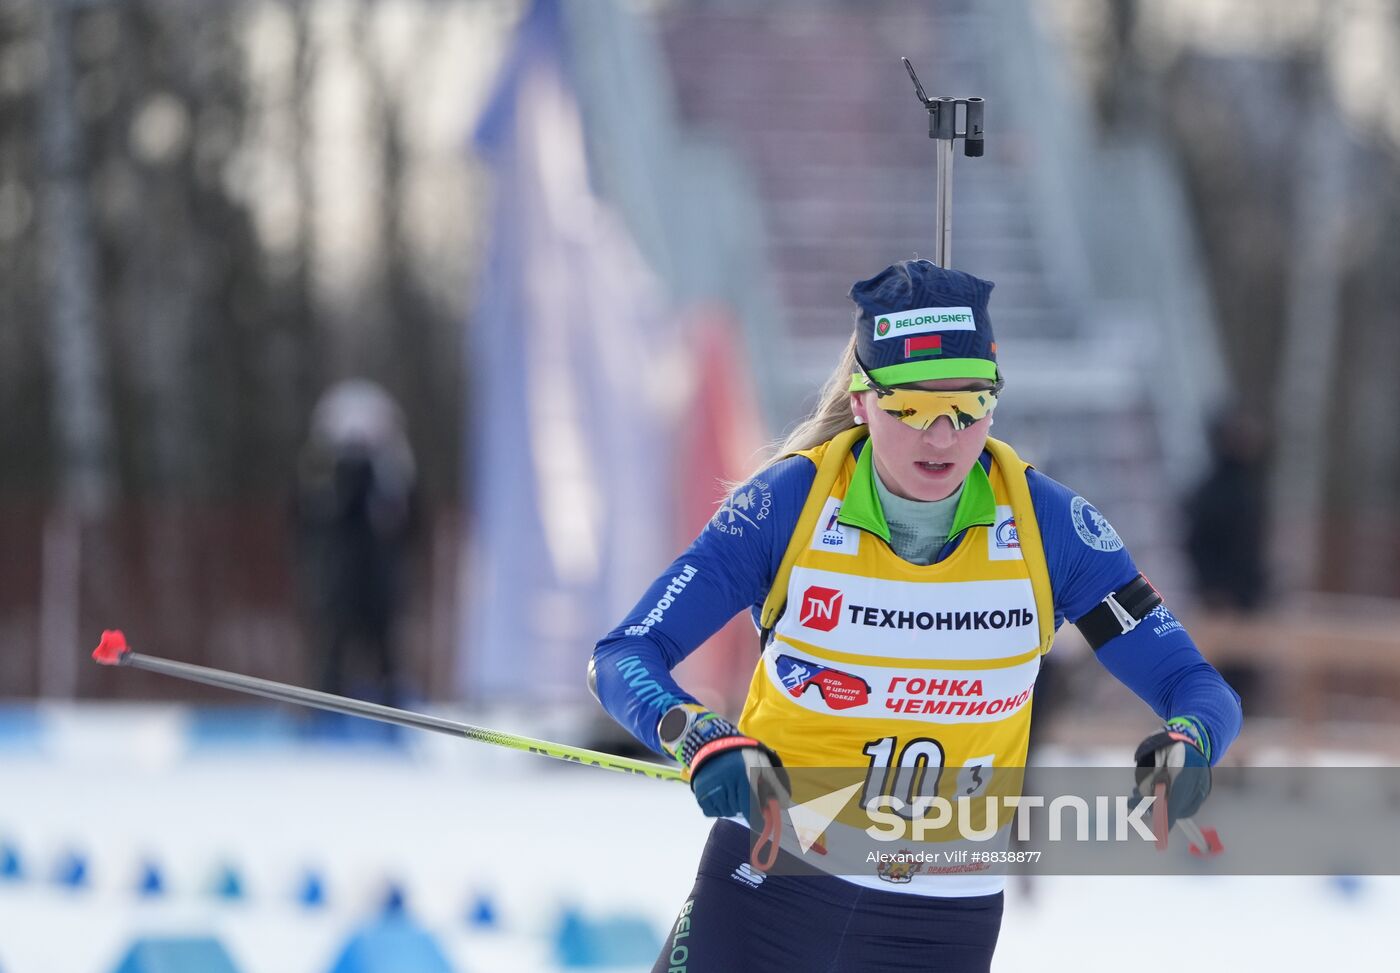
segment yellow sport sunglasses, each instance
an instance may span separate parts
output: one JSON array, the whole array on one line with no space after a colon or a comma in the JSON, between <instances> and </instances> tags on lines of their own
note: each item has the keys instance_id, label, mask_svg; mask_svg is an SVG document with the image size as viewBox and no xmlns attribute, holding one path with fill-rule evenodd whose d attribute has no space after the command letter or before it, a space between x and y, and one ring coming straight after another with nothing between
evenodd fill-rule
<instances>
[{"instance_id":1,"label":"yellow sport sunglasses","mask_svg":"<svg viewBox=\"0 0 1400 973\"><path fill-rule=\"evenodd\" d=\"M912 388L905 386L887 386L875 380L857 353L856 360L859 371L852 374L851 391L872 390L876 392L876 406L889 415L920 431L928 429L942 416L948 416L955 430L959 431L992 414L996 406L1003 382L999 377L991 388L967 390L933 390Z\"/></svg>"},{"instance_id":2,"label":"yellow sport sunglasses","mask_svg":"<svg viewBox=\"0 0 1400 973\"><path fill-rule=\"evenodd\" d=\"M877 392L876 408L918 430L928 430L941 416L948 416L955 430L961 430L992 414L997 404L997 396L994 388L966 391L940 391L897 387Z\"/></svg>"}]
</instances>

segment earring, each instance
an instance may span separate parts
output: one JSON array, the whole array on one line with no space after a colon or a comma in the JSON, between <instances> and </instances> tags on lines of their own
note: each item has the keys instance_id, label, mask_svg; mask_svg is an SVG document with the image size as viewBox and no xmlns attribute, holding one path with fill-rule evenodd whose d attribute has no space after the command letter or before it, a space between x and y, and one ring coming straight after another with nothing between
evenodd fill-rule
<instances>
[{"instance_id":1,"label":"earring","mask_svg":"<svg viewBox=\"0 0 1400 973\"><path fill-rule=\"evenodd\" d=\"M854 420L854 424L858 426L864 424L865 422L864 418L855 415Z\"/></svg>"}]
</instances>

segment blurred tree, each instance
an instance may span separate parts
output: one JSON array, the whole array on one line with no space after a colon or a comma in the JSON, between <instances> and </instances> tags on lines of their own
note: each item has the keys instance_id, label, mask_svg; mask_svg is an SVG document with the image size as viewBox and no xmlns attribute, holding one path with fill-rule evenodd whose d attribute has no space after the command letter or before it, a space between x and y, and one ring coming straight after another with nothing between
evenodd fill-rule
<instances>
[{"instance_id":1,"label":"blurred tree","mask_svg":"<svg viewBox=\"0 0 1400 973\"><path fill-rule=\"evenodd\" d=\"M443 419L460 413L455 408L444 415L440 405L456 400L455 385L458 371L452 349L441 342L443 309L438 308L418 273L415 251L406 226L411 163L407 128L410 103L417 95L404 63L393 65L385 53L375 17L383 7L372 0L363 0L355 10L352 31L359 70L366 81L378 157L377 234L379 275L372 308L381 339L373 344L376 359L391 363L393 371L383 376L407 410L409 427L428 440L422 452L428 477L440 484L453 480L461 433L460 423ZM427 17L421 21L408 48L414 51L428 46L436 23ZM414 388L431 392L427 395L411 395ZM453 470L442 468L445 459Z\"/></svg>"},{"instance_id":2,"label":"blurred tree","mask_svg":"<svg viewBox=\"0 0 1400 973\"><path fill-rule=\"evenodd\" d=\"M77 103L78 87L74 66L75 10L71 0L57 0L37 7L46 68L40 91L38 122L40 140L39 217L41 266L38 290L44 296L48 358L53 379L50 389L59 464L55 472L61 505L72 509L85 521L102 515L111 497L111 431L107 393L107 362L102 352L98 316L97 271L88 194L83 180L88 169Z\"/></svg>"},{"instance_id":3,"label":"blurred tree","mask_svg":"<svg viewBox=\"0 0 1400 973\"><path fill-rule=\"evenodd\" d=\"M412 126L428 64L452 63L450 22L463 29L464 7L425 1L395 7L303 0L210 5L164 0L0 0L0 552L0 694L34 692L43 677L28 647L41 638L57 655L122 612L149 651L215 657L294 678L301 663L285 533L285 498L316 393L338 378L361 373L391 388L420 434L424 496L454 502L459 478L461 281L426 278L450 263L426 260L406 216L425 148L423 127ZM150 691L149 686L71 667L56 676L83 689ZM413 25L408 58L387 59L388 16ZM366 121L355 144L340 144L330 124L348 105ZM347 275L326 256L349 245L368 252L367 272ZM375 160L355 184L326 179L348 157ZM368 218L349 229L326 216L357 207ZM431 172L439 186L467 176L439 165ZM466 229L436 241L466 250ZM81 532L83 520L101 520L98 537ZM503 28L480 17L465 29Z\"/></svg>"},{"instance_id":4,"label":"blurred tree","mask_svg":"<svg viewBox=\"0 0 1400 973\"><path fill-rule=\"evenodd\" d=\"M54 501L46 518L42 542L37 691L46 696L70 697L76 689L76 659L64 649L77 641L80 597L85 536L105 518L112 496L112 441L107 366L99 335L98 286L89 197L83 182L87 167L78 109L78 90L74 61L76 16L71 0L57 0L39 7L37 21L45 58L45 75L40 85L38 209L40 234L37 290L48 312L42 316L51 378L49 386L56 460Z\"/></svg>"},{"instance_id":5,"label":"blurred tree","mask_svg":"<svg viewBox=\"0 0 1400 973\"><path fill-rule=\"evenodd\" d=\"M1394 314L1400 235L1392 231L1400 211L1400 96L1392 83L1400 62L1400 5L1337 4L1316 0L1281 5L1235 0L1146 5L1137 0L1062 0L1082 23L1098 24L1095 43L1084 48L1104 125L1162 124L1183 164L1240 407L1267 419L1280 456L1273 471L1277 519L1272 529L1283 586L1400 595L1400 520L1392 499L1400 488L1400 443L1392 436L1374 436L1362 415L1383 421L1400 414L1400 385L1391 380L1400 361Z\"/></svg>"}]
</instances>

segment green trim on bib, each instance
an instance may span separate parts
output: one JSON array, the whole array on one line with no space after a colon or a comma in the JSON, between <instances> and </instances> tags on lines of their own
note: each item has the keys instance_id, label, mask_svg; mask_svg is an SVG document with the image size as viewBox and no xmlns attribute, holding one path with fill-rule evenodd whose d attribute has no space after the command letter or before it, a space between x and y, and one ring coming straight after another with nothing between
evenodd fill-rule
<instances>
[{"instance_id":1,"label":"green trim on bib","mask_svg":"<svg viewBox=\"0 0 1400 973\"><path fill-rule=\"evenodd\" d=\"M842 502L838 517L838 522L868 531L880 537L888 543L890 539L889 528L872 479L875 475L872 459L872 451L868 443L857 456L855 471Z\"/></svg>"},{"instance_id":2,"label":"green trim on bib","mask_svg":"<svg viewBox=\"0 0 1400 973\"><path fill-rule=\"evenodd\" d=\"M838 515L838 522L874 533L889 544L890 534L887 520L879 500L874 480L873 450L867 444L856 457L856 467ZM949 537L955 537L971 526L992 526L996 519L996 503L994 493L985 469L979 461L973 465L964 483L955 513Z\"/></svg>"}]
</instances>

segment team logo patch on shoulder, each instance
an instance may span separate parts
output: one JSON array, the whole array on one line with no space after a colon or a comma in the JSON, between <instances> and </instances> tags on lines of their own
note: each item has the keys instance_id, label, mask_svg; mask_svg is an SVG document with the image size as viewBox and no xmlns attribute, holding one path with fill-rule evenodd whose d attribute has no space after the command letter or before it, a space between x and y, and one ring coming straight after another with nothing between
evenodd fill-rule
<instances>
[{"instance_id":1,"label":"team logo patch on shoulder","mask_svg":"<svg viewBox=\"0 0 1400 973\"><path fill-rule=\"evenodd\" d=\"M842 502L839 498L828 498L818 519L810 547L815 550L854 555L858 554L861 530L840 523L838 518Z\"/></svg>"},{"instance_id":2,"label":"team logo patch on shoulder","mask_svg":"<svg viewBox=\"0 0 1400 973\"><path fill-rule=\"evenodd\" d=\"M771 490L768 483L756 478L736 489L726 498L710 521L710 525L718 532L742 537L747 529L759 530L763 522L771 515L773 502Z\"/></svg>"},{"instance_id":3,"label":"team logo patch on shoulder","mask_svg":"<svg viewBox=\"0 0 1400 973\"><path fill-rule=\"evenodd\" d=\"M995 515L995 522L988 532L988 560L1021 560L1022 556L1018 531L1010 505L997 505Z\"/></svg>"},{"instance_id":4,"label":"team logo patch on shoulder","mask_svg":"<svg viewBox=\"0 0 1400 973\"><path fill-rule=\"evenodd\" d=\"M1080 496L1075 496L1071 502L1071 518L1076 531L1081 539L1087 546L1102 552L1111 552L1123 549L1124 543L1113 527L1094 506Z\"/></svg>"}]
</instances>

